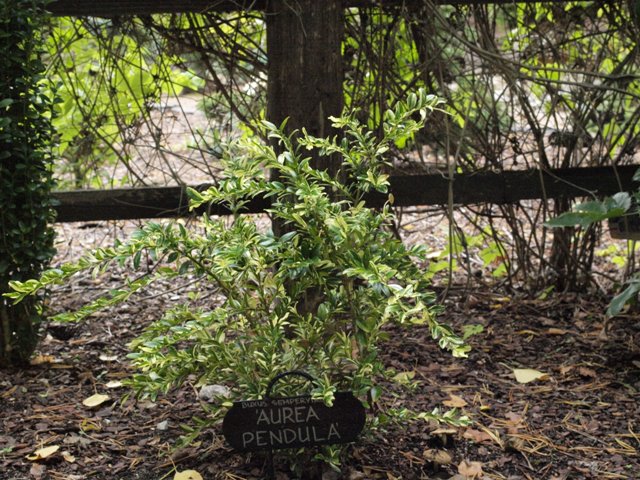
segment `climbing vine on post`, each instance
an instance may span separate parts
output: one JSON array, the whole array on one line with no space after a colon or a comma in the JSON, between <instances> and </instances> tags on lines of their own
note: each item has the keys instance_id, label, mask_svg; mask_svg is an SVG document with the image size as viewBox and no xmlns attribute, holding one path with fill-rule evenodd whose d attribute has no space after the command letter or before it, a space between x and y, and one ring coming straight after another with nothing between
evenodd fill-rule
<instances>
[{"instance_id":1,"label":"climbing vine on post","mask_svg":"<svg viewBox=\"0 0 640 480\"><path fill-rule=\"evenodd\" d=\"M27 279L38 275L53 255L53 231L49 226L53 213L49 195L53 184L51 172L51 149L53 134L51 123L53 99L44 94L44 66L41 60L44 32L47 22L47 15L44 9L46 0L4 0L0 5L0 206L0 293L6 292L10 281ZM34 297L19 305L11 305L0 296L0 368L27 362L37 343L37 333L40 316L39 299Z\"/></svg>"}]
</instances>

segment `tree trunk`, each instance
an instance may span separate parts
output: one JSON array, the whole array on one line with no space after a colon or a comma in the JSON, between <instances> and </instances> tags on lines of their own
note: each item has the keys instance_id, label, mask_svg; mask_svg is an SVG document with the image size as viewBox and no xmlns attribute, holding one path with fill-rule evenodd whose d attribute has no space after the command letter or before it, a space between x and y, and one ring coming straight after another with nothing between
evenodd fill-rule
<instances>
[{"instance_id":1,"label":"tree trunk","mask_svg":"<svg viewBox=\"0 0 640 480\"><path fill-rule=\"evenodd\" d=\"M554 229L549 260L549 264L555 276L555 286L558 291L573 291L580 292L587 288L591 280L591 271L598 239L600 237L598 225L593 225L583 230L579 230L575 227L569 227ZM560 198L554 200L554 216L567 212L571 207L571 201L567 198Z\"/></svg>"}]
</instances>

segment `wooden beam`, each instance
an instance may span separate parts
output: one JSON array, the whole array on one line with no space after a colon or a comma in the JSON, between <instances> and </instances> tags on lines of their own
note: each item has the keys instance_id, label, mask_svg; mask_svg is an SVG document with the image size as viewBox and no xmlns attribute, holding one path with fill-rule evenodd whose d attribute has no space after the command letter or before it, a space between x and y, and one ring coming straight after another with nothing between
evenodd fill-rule
<instances>
[{"instance_id":1,"label":"wooden beam","mask_svg":"<svg viewBox=\"0 0 640 480\"><path fill-rule=\"evenodd\" d=\"M124 15L144 15L164 13L202 13L210 11L221 12L226 12L250 9L264 10L266 1L264 0L140 0L55 0L46 7L54 16L86 16L109 17Z\"/></svg>"},{"instance_id":2,"label":"wooden beam","mask_svg":"<svg viewBox=\"0 0 640 480\"><path fill-rule=\"evenodd\" d=\"M342 113L344 100L343 83L342 47L344 30L342 0L271 0L266 18L266 47L268 58L266 102L266 119L276 125L281 125L286 119L285 134L304 129L311 135L319 138L332 137L341 133L332 127L331 117L339 117ZM311 166L320 170L325 170L334 178L343 160L336 155L322 157L315 151L310 151ZM274 145L277 151L281 147Z\"/></svg>"},{"instance_id":3,"label":"wooden beam","mask_svg":"<svg viewBox=\"0 0 640 480\"><path fill-rule=\"evenodd\" d=\"M54 16L87 16L110 17L125 15L144 15L164 13L180 13L227 12L251 9L262 11L266 8L267 0L97 0L54 0L47 8ZM382 7L402 6L408 0L343 0L344 8ZM515 0L434 0L435 4L460 5L499 4L513 4ZM517 3L536 3L540 0L517 0ZM564 2L568 0L544 0L548 2Z\"/></svg>"},{"instance_id":4,"label":"wooden beam","mask_svg":"<svg viewBox=\"0 0 640 480\"><path fill-rule=\"evenodd\" d=\"M497 204L513 203L522 200L563 197L573 198L594 195L599 196L610 195L622 190L631 191L634 187L632 180L633 175L640 166L607 167L561 169L547 172L537 170L513 171L498 173L490 172L456 175L453 182L454 204L492 203ZM185 187L147 187L108 190L59 192L54 194L58 222L91 221L177 217L190 215ZM438 175L394 176L390 180L396 206L443 205L447 204L449 183L444 176ZM270 206L269 200L257 198L248 204L248 213L260 213ZM386 195L375 194L369 197L367 201L370 206L381 206L387 199ZM228 209L215 205L208 210L211 215L226 215L230 213ZM202 185L194 188L202 190L208 186Z\"/></svg>"},{"instance_id":5,"label":"wooden beam","mask_svg":"<svg viewBox=\"0 0 640 480\"><path fill-rule=\"evenodd\" d=\"M148 218L164 218L188 216L192 214L188 207L189 202L186 193L186 187L167 187L122 188L109 190L82 190L57 192L53 194L57 213L57 222L116 220ZM248 210L252 213L262 212L269 206L269 202L259 198L249 203ZM199 209L198 214L208 211L212 215L227 215L231 213L227 208L215 205L207 209ZM199 190L205 190L209 185L202 185L193 187Z\"/></svg>"}]
</instances>

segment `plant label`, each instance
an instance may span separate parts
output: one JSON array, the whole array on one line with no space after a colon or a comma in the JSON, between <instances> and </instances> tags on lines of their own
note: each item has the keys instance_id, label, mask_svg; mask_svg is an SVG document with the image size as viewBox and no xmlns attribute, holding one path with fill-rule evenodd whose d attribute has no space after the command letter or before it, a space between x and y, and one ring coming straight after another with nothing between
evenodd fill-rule
<instances>
[{"instance_id":1,"label":"plant label","mask_svg":"<svg viewBox=\"0 0 640 480\"><path fill-rule=\"evenodd\" d=\"M309 395L260 400L235 402L225 417L223 423L223 434L230 445L236 450L245 452L252 451L307 447L326 444L341 444L355 441L362 430L365 422L365 410L360 401L350 392L336 392L333 407L328 407L322 401L314 400Z\"/></svg>"}]
</instances>

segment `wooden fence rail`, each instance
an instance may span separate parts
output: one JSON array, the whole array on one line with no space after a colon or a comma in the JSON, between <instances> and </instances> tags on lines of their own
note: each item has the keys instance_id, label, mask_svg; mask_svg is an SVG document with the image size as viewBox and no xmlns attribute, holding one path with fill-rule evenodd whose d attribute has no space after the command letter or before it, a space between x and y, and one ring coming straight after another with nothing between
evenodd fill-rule
<instances>
[{"instance_id":1,"label":"wooden fence rail","mask_svg":"<svg viewBox=\"0 0 640 480\"><path fill-rule=\"evenodd\" d=\"M201 13L209 11L214 12L226 12L242 10L254 10L261 11L266 9L268 0L100 0L56 0L47 7L52 14L58 16L88 16L111 17L123 15L145 15L161 13L180 13L184 12ZM344 8L382 7L399 6L413 2L417 2L419 0L343 0ZM468 5L491 4L513 4L514 0L436 0L432 3L440 5ZM518 3L538 3L540 0L518 0ZM550 3L555 2L560 3L568 0L543 0Z\"/></svg>"},{"instance_id":2,"label":"wooden fence rail","mask_svg":"<svg viewBox=\"0 0 640 480\"><path fill-rule=\"evenodd\" d=\"M529 199L613 194L621 189L630 189L634 166L616 168L582 168L541 172L537 170L496 173L483 172L456 176L453 183L453 200L455 204L494 203L506 203ZM185 187L151 187L95 191L58 192L54 195L57 203L58 222L171 217L189 215ZM263 11L277 3L283 8L283 1L274 0L55 0L46 7L56 16L102 16L106 17L163 13L252 10ZM395 204L400 206L421 205L442 205L448 202L450 182L440 174L391 177L391 190L395 198ZM345 8L398 6L415 4L421 0L344 0L339 4ZM292 70L290 59L299 54L292 54L270 57L270 74L275 78L283 71ZM270 115L283 111L293 118L297 112L303 117L314 110L308 105L280 104L267 109ZM513 4L514 0L434 0L435 4L457 5L502 4ZM256 199L248 206L250 213L263 212L270 204L264 199ZM314 85L298 85L294 83L296 91L302 92L302 98L316 90ZM370 205L382 205L387 196L374 195L367 200ZM327 26L308 24L304 28L318 28L320 37L326 33ZM317 58L329 58L340 53L339 44L335 51L324 53ZM293 28L285 23L271 26L277 32ZM227 210L221 207L212 209L211 214L228 214ZM308 9L315 3L299 0ZM308 103L315 105L319 99L308 97ZM516 0L520 3L531 3L535 0ZM546 0L550 2L562 3L567 0ZM301 83L312 76L304 74ZM314 37L306 31L305 37ZM287 83L285 88L292 89L291 85Z\"/></svg>"},{"instance_id":3,"label":"wooden fence rail","mask_svg":"<svg viewBox=\"0 0 640 480\"><path fill-rule=\"evenodd\" d=\"M496 204L513 203L521 200L564 197L568 198L609 195L622 190L632 190L634 186L632 180L633 175L640 165L629 166L559 169L546 172L538 170L512 171L496 173L490 172L456 175L453 181L453 203L458 204L492 203ZM190 215L185 187L152 187L58 192L54 194L58 222L89 221L176 217ZM390 180L395 206L444 205L448 203L450 182L442 175L417 175L413 176L392 176ZM270 206L269 201L263 198L255 198L247 207L247 213L261 213ZM378 194L369 196L366 203L371 206L381 206L387 199L387 195ZM222 206L212 206L209 211L212 215L225 215L231 212ZM199 185L192 188L204 189L207 185Z\"/></svg>"}]
</instances>

